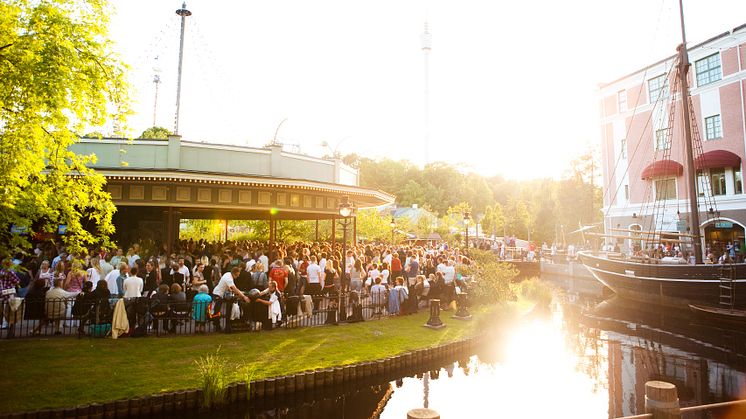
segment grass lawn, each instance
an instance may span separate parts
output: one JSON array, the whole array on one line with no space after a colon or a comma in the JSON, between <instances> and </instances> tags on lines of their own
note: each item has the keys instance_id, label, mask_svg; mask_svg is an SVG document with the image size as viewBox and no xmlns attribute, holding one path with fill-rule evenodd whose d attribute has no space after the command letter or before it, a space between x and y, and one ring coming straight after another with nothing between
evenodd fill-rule
<instances>
[{"instance_id":1,"label":"grass lawn","mask_svg":"<svg viewBox=\"0 0 746 419\"><path fill-rule=\"evenodd\" d=\"M66 407L182 389L199 387L199 380L195 360L220 348L220 355L227 360L234 381L267 377L385 357L410 350L461 339L478 333L479 318L497 310L506 310L508 306L478 307L471 311L475 319L467 322L451 319L452 312L443 312L441 318L448 327L438 330L423 328L429 314L427 310L413 315L354 324L265 332L133 339L127 338L118 340L86 338L22 339L0 341L0 353L4 362L0 383L3 393L0 412Z\"/></svg>"}]
</instances>

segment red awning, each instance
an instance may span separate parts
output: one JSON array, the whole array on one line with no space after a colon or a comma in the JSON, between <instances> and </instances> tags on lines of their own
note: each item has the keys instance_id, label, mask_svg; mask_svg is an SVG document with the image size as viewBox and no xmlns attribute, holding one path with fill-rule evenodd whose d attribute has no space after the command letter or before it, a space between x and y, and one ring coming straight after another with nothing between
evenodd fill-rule
<instances>
[{"instance_id":1,"label":"red awning","mask_svg":"<svg viewBox=\"0 0 746 419\"><path fill-rule=\"evenodd\" d=\"M671 160L659 160L661 161L656 161L647 166L643 171L641 177L643 179L649 179L654 177L669 176L681 176L683 173L683 166L678 162Z\"/></svg>"},{"instance_id":2,"label":"red awning","mask_svg":"<svg viewBox=\"0 0 746 419\"><path fill-rule=\"evenodd\" d=\"M739 156L729 151L723 150L714 150L704 153L695 160L695 167L698 169L703 169L727 167L739 167L741 160Z\"/></svg>"}]
</instances>

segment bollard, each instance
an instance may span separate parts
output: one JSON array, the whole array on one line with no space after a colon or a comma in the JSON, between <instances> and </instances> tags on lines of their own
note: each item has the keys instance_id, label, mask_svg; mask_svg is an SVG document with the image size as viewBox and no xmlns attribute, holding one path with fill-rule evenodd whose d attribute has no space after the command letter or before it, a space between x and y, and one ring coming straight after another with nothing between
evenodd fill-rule
<instances>
[{"instance_id":1,"label":"bollard","mask_svg":"<svg viewBox=\"0 0 746 419\"><path fill-rule=\"evenodd\" d=\"M645 383L645 413L653 413L653 419L680 419L681 415L679 407L679 401L676 388L673 384L661 381L649 381Z\"/></svg>"},{"instance_id":2,"label":"bollard","mask_svg":"<svg viewBox=\"0 0 746 419\"><path fill-rule=\"evenodd\" d=\"M446 326L442 322L440 318L440 299L430 299L430 318L424 326L433 329L439 329Z\"/></svg>"},{"instance_id":3,"label":"bollard","mask_svg":"<svg viewBox=\"0 0 746 419\"><path fill-rule=\"evenodd\" d=\"M468 293L463 292L456 295L457 310L455 314L452 318L462 320L470 320L472 317L468 310Z\"/></svg>"},{"instance_id":4,"label":"bollard","mask_svg":"<svg viewBox=\"0 0 746 419\"><path fill-rule=\"evenodd\" d=\"M440 415L435 411L431 409L423 408L420 408L411 410L407 413L407 419L440 419Z\"/></svg>"}]
</instances>

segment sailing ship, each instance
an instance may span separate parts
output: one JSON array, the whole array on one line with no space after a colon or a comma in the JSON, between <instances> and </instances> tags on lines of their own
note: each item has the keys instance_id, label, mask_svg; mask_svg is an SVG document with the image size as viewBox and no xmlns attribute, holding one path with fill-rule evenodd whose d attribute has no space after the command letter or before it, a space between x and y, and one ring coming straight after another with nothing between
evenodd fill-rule
<instances>
[{"instance_id":1,"label":"sailing ship","mask_svg":"<svg viewBox=\"0 0 746 419\"><path fill-rule=\"evenodd\" d=\"M640 240L649 243L675 242L684 250L688 249L692 259L678 259L667 261L649 257L632 258L619 253L587 251L579 252L579 258L596 279L620 296L634 300L694 310L702 314L715 313L720 317L746 319L746 263L735 263L729 258L719 263L703 263L702 241L700 235L700 213L713 214L712 208L700 211L698 197L702 196L709 185L697 189L698 177L695 162L700 166L705 157L699 138L693 138L693 133L698 134L690 96L687 75L690 66L687 48L682 4L679 0L680 11L682 43L678 48L675 65L676 69L671 95L671 102L669 114L669 142L675 119L675 103L680 101L681 117L677 119L683 124L683 148L685 157L684 176L687 183L689 215L679 219L679 223L689 225L675 232L653 231L663 227L656 224L652 231L635 231L623 229L611 229L612 234L595 234L599 236ZM670 158L670 146L666 156L664 147L663 159L650 166L654 172L666 169L666 164L675 163ZM634 237L620 235L619 231L627 232Z\"/></svg>"}]
</instances>

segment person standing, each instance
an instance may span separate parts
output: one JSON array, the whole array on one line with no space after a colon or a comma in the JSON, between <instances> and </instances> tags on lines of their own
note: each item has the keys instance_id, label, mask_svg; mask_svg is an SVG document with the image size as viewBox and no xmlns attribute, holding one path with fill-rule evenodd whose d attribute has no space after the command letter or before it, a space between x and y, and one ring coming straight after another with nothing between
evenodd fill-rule
<instances>
[{"instance_id":1,"label":"person standing","mask_svg":"<svg viewBox=\"0 0 746 419\"><path fill-rule=\"evenodd\" d=\"M214 288L212 297L214 302L214 307L223 314L222 307L221 307L224 299L230 292L246 302L249 302L249 298L244 295L235 285L235 281L239 276L241 272L241 268L237 267L234 267L223 275L218 283ZM220 318L214 318L216 331L221 331Z\"/></svg>"}]
</instances>

